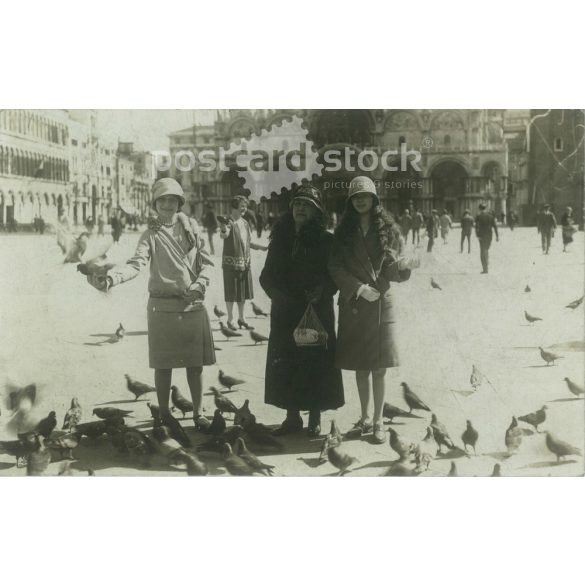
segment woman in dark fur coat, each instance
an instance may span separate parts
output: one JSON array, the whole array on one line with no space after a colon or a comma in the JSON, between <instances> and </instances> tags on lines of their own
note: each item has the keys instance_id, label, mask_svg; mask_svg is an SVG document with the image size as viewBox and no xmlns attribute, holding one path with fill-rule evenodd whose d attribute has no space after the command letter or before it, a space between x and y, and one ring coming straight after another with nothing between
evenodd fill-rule
<instances>
[{"instance_id":1,"label":"woman in dark fur coat","mask_svg":"<svg viewBox=\"0 0 585 585\"><path fill-rule=\"evenodd\" d=\"M291 208L273 228L266 262L260 277L260 284L272 301L271 314L271 328L267 355L265 389L265 403L287 410L286 419L274 434L281 435L300 431L304 425L299 411L309 411L308 431L310 436L318 436L320 432L320 411L343 407L344 399L341 371L334 366L336 343L333 298L337 288L330 276L327 268L333 236L325 230L326 220L319 191L311 186L303 186L298 189L291 202ZM293 335L307 307L310 302L328 335L327 347L297 347Z\"/></svg>"}]
</instances>

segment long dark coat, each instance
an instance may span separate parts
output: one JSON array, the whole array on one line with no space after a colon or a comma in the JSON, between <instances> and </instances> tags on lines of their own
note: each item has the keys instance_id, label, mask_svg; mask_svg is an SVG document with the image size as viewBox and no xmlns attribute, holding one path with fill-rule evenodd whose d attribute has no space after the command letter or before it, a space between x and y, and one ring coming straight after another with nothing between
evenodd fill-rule
<instances>
[{"instance_id":1,"label":"long dark coat","mask_svg":"<svg viewBox=\"0 0 585 585\"><path fill-rule=\"evenodd\" d=\"M401 282L410 279L410 270L398 271L396 263L385 259L381 250L370 256L367 249L375 248L375 235L372 228L365 237L358 227L350 245L345 245L336 238L329 264L330 273L340 291L339 300L339 318L337 352L335 363L339 368L349 370L370 370L399 366L399 361L394 327L395 319L395 311L390 282ZM356 299L357 290L364 284L368 284L381 292L380 298L374 302L369 302L362 297ZM366 237L374 239L366 245Z\"/></svg>"},{"instance_id":2,"label":"long dark coat","mask_svg":"<svg viewBox=\"0 0 585 585\"><path fill-rule=\"evenodd\" d=\"M294 252L294 238L275 238L270 244L264 268L260 277L260 284L272 301L270 320L271 326L267 355L265 383L265 402L283 409L312 410L337 409L345 404L341 371L334 366L336 343L333 297L337 289L328 272L327 266L333 237L330 233L323 231L318 242L307 248L301 246ZM305 292L318 286L323 286L323 293L320 300L313 307L328 334L327 348L298 348L292 335L307 307Z\"/></svg>"}]
</instances>

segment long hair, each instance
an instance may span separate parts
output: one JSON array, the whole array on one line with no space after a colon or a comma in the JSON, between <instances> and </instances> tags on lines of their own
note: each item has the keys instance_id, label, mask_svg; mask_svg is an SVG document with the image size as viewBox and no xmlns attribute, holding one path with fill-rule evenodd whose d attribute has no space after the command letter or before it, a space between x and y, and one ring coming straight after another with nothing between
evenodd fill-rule
<instances>
[{"instance_id":1,"label":"long hair","mask_svg":"<svg viewBox=\"0 0 585 585\"><path fill-rule=\"evenodd\" d=\"M384 210L384 208L379 204L371 206L370 215L372 228L376 230L381 253L387 257L392 258L401 253L403 244L400 231L392 215ZM349 247L352 245L353 238L359 225L359 214L355 209L350 199L348 199L340 223L335 232L335 236L344 246Z\"/></svg>"},{"instance_id":2,"label":"long hair","mask_svg":"<svg viewBox=\"0 0 585 585\"><path fill-rule=\"evenodd\" d=\"M269 238L271 243L278 245L291 245L297 236L292 211L289 210L277 220L273 227ZM308 220L301 228L298 234L298 240L301 245L306 248L312 247L318 244L323 233L326 229L326 216L322 213L317 213L313 220Z\"/></svg>"}]
</instances>

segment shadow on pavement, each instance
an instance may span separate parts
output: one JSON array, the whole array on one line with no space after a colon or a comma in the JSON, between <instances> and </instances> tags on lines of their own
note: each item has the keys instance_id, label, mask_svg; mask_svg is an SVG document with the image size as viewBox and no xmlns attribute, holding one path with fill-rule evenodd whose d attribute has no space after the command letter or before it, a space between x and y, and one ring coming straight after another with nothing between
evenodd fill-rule
<instances>
[{"instance_id":1,"label":"shadow on pavement","mask_svg":"<svg viewBox=\"0 0 585 585\"><path fill-rule=\"evenodd\" d=\"M576 397L574 398L560 398L547 401L550 402L566 402L581 401L585 398Z\"/></svg>"},{"instance_id":2,"label":"shadow on pavement","mask_svg":"<svg viewBox=\"0 0 585 585\"><path fill-rule=\"evenodd\" d=\"M578 462L574 460L566 460L564 461L548 461L536 462L525 465L522 469L531 468L536 469L540 468L560 466Z\"/></svg>"}]
</instances>

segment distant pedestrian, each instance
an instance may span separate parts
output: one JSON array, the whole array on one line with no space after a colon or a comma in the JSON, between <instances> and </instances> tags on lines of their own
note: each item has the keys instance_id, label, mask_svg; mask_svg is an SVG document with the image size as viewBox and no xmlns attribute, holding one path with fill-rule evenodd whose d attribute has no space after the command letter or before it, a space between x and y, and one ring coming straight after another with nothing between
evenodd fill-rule
<instances>
[{"instance_id":1,"label":"distant pedestrian","mask_svg":"<svg viewBox=\"0 0 585 585\"><path fill-rule=\"evenodd\" d=\"M85 224L85 226L87 231L90 235L93 233L94 225L94 220L92 216L90 216L86 219Z\"/></svg>"},{"instance_id":2,"label":"distant pedestrian","mask_svg":"<svg viewBox=\"0 0 585 585\"><path fill-rule=\"evenodd\" d=\"M513 231L518 222L518 217L515 211L511 210L508 214L508 224L509 226L511 231Z\"/></svg>"},{"instance_id":3,"label":"distant pedestrian","mask_svg":"<svg viewBox=\"0 0 585 585\"><path fill-rule=\"evenodd\" d=\"M210 250L210 252L213 256L215 254L214 241L213 242L214 235L217 231L218 227L218 223L216 215L212 203L208 202L206 206L206 210L202 218L202 224L204 228L207 232Z\"/></svg>"},{"instance_id":4,"label":"distant pedestrian","mask_svg":"<svg viewBox=\"0 0 585 585\"><path fill-rule=\"evenodd\" d=\"M441 233L441 237L443 241L443 244L447 244L448 234L452 226L452 221L448 212L445 208L442 214L439 219Z\"/></svg>"},{"instance_id":5,"label":"distant pedestrian","mask_svg":"<svg viewBox=\"0 0 585 585\"><path fill-rule=\"evenodd\" d=\"M18 229L18 224L17 220L13 217L12 217L7 221L8 227L8 232L17 233Z\"/></svg>"},{"instance_id":6,"label":"distant pedestrian","mask_svg":"<svg viewBox=\"0 0 585 585\"><path fill-rule=\"evenodd\" d=\"M557 225L556 218L552 212L550 204L545 204L543 212L540 214L538 222L538 230L541 236L541 240L542 250L544 254L548 255L550 250L551 240L554 236Z\"/></svg>"},{"instance_id":7,"label":"distant pedestrian","mask_svg":"<svg viewBox=\"0 0 585 585\"><path fill-rule=\"evenodd\" d=\"M258 209L256 212L256 226L257 236L259 240L262 236L265 220L264 222L264 217L261 211Z\"/></svg>"},{"instance_id":8,"label":"distant pedestrian","mask_svg":"<svg viewBox=\"0 0 585 585\"><path fill-rule=\"evenodd\" d=\"M405 242L409 241L408 240L408 235L413 223L413 219L410 213L410 209L405 209L400 221L401 232Z\"/></svg>"},{"instance_id":9,"label":"distant pedestrian","mask_svg":"<svg viewBox=\"0 0 585 585\"><path fill-rule=\"evenodd\" d=\"M573 211L571 207L567 206L564 213L561 218L560 222L562 229L563 252L567 252L567 246L573 242L573 236L577 229L573 217L572 218Z\"/></svg>"},{"instance_id":10,"label":"distant pedestrian","mask_svg":"<svg viewBox=\"0 0 585 585\"><path fill-rule=\"evenodd\" d=\"M422 213L416 209L412 214L412 243L418 245L420 242L420 229L424 223L424 219Z\"/></svg>"},{"instance_id":11,"label":"distant pedestrian","mask_svg":"<svg viewBox=\"0 0 585 585\"><path fill-rule=\"evenodd\" d=\"M468 249L468 254L470 253L471 243L471 236L474 225L474 221L469 209L466 209L461 220L461 253L463 253L464 245L465 240L467 239Z\"/></svg>"},{"instance_id":12,"label":"distant pedestrian","mask_svg":"<svg viewBox=\"0 0 585 585\"><path fill-rule=\"evenodd\" d=\"M240 195L233 198L231 202L231 214L226 223L222 222L220 226L220 236L224 241L222 263L224 286L224 295L228 315L227 326L233 330L237 329L233 322L233 307L236 302L238 309L238 327L249 329L249 326L245 320L244 309L245 301L253 299L253 286L251 268L251 249L267 250L267 246L262 246L253 242L251 237L252 229L245 217L248 211L248 199Z\"/></svg>"},{"instance_id":13,"label":"distant pedestrian","mask_svg":"<svg viewBox=\"0 0 585 585\"><path fill-rule=\"evenodd\" d=\"M426 232L428 237L427 252L431 252L433 248L434 242L438 235L439 222L439 218L437 210L433 209L431 213L426 220Z\"/></svg>"},{"instance_id":14,"label":"distant pedestrian","mask_svg":"<svg viewBox=\"0 0 585 585\"><path fill-rule=\"evenodd\" d=\"M100 215L98 218L97 222L98 230L98 236L104 236L104 228L105 222L102 216Z\"/></svg>"},{"instance_id":15,"label":"distant pedestrian","mask_svg":"<svg viewBox=\"0 0 585 585\"><path fill-rule=\"evenodd\" d=\"M38 220L38 229L40 234L43 235L45 231L46 225L46 224L45 220L41 217L39 217Z\"/></svg>"},{"instance_id":16,"label":"distant pedestrian","mask_svg":"<svg viewBox=\"0 0 585 585\"><path fill-rule=\"evenodd\" d=\"M492 240L492 229L495 233L497 243L500 240L494 215L486 211L486 205L482 203L479 206L479 213L475 219L475 225L476 235L479 240L480 250L480 256L482 267L482 274L487 274L489 266L489 250Z\"/></svg>"},{"instance_id":17,"label":"distant pedestrian","mask_svg":"<svg viewBox=\"0 0 585 585\"><path fill-rule=\"evenodd\" d=\"M115 214L111 218L110 223L112 232L113 242L118 243L123 230L122 224L119 218Z\"/></svg>"}]
</instances>

